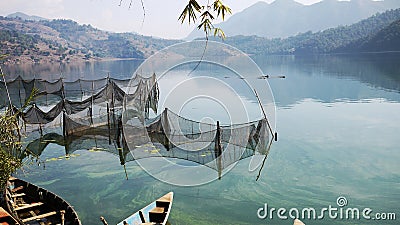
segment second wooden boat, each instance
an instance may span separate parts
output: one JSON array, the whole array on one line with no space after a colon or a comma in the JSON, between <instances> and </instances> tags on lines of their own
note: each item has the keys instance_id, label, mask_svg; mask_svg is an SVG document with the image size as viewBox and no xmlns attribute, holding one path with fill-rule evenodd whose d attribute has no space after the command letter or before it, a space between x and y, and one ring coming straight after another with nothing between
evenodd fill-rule
<instances>
[{"instance_id":1,"label":"second wooden boat","mask_svg":"<svg viewBox=\"0 0 400 225\"><path fill-rule=\"evenodd\" d=\"M116 225L153 225L157 224L166 225L171 210L173 199L173 192L170 192L165 195L150 204L137 212L133 214Z\"/></svg>"}]
</instances>

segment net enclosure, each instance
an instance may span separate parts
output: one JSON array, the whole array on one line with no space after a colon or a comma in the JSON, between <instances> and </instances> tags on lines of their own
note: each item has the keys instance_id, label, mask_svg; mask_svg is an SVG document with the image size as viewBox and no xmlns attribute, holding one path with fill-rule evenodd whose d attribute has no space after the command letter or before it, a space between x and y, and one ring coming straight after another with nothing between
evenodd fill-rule
<instances>
[{"instance_id":1,"label":"net enclosure","mask_svg":"<svg viewBox=\"0 0 400 225\"><path fill-rule=\"evenodd\" d=\"M262 155L267 156L273 135L266 117L258 120L241 124L221 125L219 123L211 124L196 121L185 118L166 108L158 113L158 104L159 92L155 74L151 76L143 77L137 74L133 79L127 80L113 79L109 77L95 80L79 80L66 82L61 78L57 80L49 81L39 79L25 80L20 77L7 81L0 82L1 97L0 108L12 108L18 115L22 124L23 131L27 133L28 138L24 145L27 154L39 156L49 143L55 143L65 147L65 154L70 154L77 150L97 150L110 152L118 156L122 165L130 161L154 157L163 157L181 159L197 163L218 171L219 176L224 169L240 160L255 155ZM34 89L37 95L27 108L20 110ZM10 96L11 102L5 97L7 89ZM150 110L155 117L150 118Z\"/></svg>"}]
</instances>

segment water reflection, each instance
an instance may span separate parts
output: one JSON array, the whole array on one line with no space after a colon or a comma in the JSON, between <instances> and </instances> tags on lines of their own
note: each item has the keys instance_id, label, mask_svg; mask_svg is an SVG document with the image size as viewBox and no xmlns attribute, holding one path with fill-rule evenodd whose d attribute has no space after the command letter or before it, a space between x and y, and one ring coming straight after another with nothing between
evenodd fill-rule
<instances>
[{"instance_id":1,"label":"water reflection","mask_svg":"<svg viewBox=\"0 0 400 225\"><path fill-rule=\"evenodd\" d=\"M256 57L255 60L265 74L278 75L282 74L286 76L286 80L274 79L270 79L270 83L274 93L278 106L283 107L288 107L304 99L310 98L329 103L341 101L357 101L366 99L383 98L391 101L400 102L400 96L400 54L394 53L391 54L340 55L310 56L276 56Z\"/></svg>"},{"instance_id":2,"label":"water reflection","mask_svg":"<svg viewBox=\"0 0 400 225\"><path fill-rule=\"evenodd\" d=\"M65 81L74 81L78 79L83 79L90 80L97 79L109 76L114 78L123 79L127 79L132 77L134 72L143 61L144 60L118 60L114 61L98 61L92 62L70 63L63 64L53 63L29 64L8 65L2 66L7 79L12 80L19 76L20 76L24 79L30 79L37 78L35 79L56 80L63 77Z\"/></svg>"},{"instance_id":3,"label":"water reflection","mask_svg":"<svg viewBox=\"0 0 400 225\"><path fill-rule=\"evenodd\" d=\"M384 53L380 54L342 55L308 56L253 56L255 61L265 74L274 75L285 75L287 79L268 79L274 92L278 106L287 107L303 99L311 98L326 102L333 102L345 100L354 101L375 98L382 98L392 101L400 101L399 95L400 91L400 53ZM51 64L16 65L2 67L5 73L10 80L18 76L29 78L35 77L50 80L63 77L68 81L74 81L78 79L96 79L109 76L121 79L126 79L131 77L142 61L138 60L121 60L117 61L89 62L85 63ZM227 75L224 79L241 79ZM234 56L230 61L236 62Z\"/></svg>"}]
</instances>

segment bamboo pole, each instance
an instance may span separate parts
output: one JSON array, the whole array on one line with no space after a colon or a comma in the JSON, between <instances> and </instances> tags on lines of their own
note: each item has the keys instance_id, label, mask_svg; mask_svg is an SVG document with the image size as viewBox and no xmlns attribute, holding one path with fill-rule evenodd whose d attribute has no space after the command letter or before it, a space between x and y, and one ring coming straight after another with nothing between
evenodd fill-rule
<instances>
[{"instance_id":1,"label":"bamboo pole","mask_svg":"<svg viewBox=\"0 0 400 225\"><path fill-rule=\"evenodd\" d=\"M114 91L114 83L109 80L109 84L111 87L111 105L112 117L113 121L112 126L113 124L113 129L114 131L116 122L115 115L115 106Z\"/></svg>"},{"instance_id":2,"label":"bamboo pole","mask_svg":"<svg viewBox=\"0 0 400 225\"><path fill-rule=\"evenodd\" d=\"M166 126L165 128L163 123L162 126L162 128L164 132L165 141L165 145L168 152L170 149L170 142L169 138L167 134L170 134L170 130L168 116L168 108L165 108L163 114L164 119Z\"/></svg>"},{"instance_id":3,"label":"bamboo pole","mask_svg":"<svg viewBox=\"0 0 400 225\"><path fill-rule=\"evenodd\" d=\"M109 103L107 103L107 121L108 129L109 143L111 146L111 137L110 122L110 116L109 111L110 111L109 107Z\"/></svg>"},{"instance_id":4,"label":"bamboo pole","mask_svg":"<svg viewBox=\"0 0 400 225\"><path fill-rule=\"evenodd\" d=\"M90 115L90 121L92 126L94 125L93 122L93 104L94 98L93 100L94 92L94 80L92 80L92 87L91 100Z\"/></svg>"},{"instance_id":5,"label":"bamboo pole","mask_svg":"<svg viewBox=\"0 0 400 225\"><path fill-rule=\"evenodd\" d=\"M222 154L221 137L221 130L219 121L217 121L217 126L215 142L215 157L217 161L218 179L221 179L222 165Z\"/></svg>"}]
</instances>

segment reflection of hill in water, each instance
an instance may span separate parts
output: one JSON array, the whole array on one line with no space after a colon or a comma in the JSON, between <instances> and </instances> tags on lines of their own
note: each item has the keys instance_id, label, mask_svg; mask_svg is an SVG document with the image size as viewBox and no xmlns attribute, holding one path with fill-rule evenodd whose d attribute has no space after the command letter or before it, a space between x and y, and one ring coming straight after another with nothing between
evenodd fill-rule
<instances>
[{"instance_id":1,"label":"reflection of hill in water","mask_svg":"<svg viewBox=\"0 0 400 225\"><path fill-rule=\"evenodd\" d=\"M274 75L282 74L286 75L286 80L269 79L270 83L279 106L284 106L291 105L300 100L310 98L316 99L325 102L334 102L341 99L353 101L375 98L384 98L390 101L400 101L400 63L400 53L386 53L384 54L340 55L298 56L270 56L263 58L255 58L256 61L264 73Z\"/></svg>"},{"instance_id":2,"label":"reflection of hill in water","mask_svg":"<svg viewBox=\"0 0 400 225\"><path fill-rule=\"evenodd\" d=\"M48 80L56 80L62 77L67 81L74 81L78 79L98 79L101 77L107 77L108 74L114 78L125 79L133 77L135 71L142 61L143 60L119 60L115 61L101 61L77 63L60 64L54 63L27 64L13 65L5 65L3 69L7 79L12 80L19 76L27 80L34 78Z\"/></svg>"}]
</instances>

